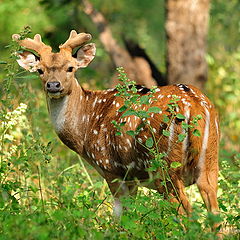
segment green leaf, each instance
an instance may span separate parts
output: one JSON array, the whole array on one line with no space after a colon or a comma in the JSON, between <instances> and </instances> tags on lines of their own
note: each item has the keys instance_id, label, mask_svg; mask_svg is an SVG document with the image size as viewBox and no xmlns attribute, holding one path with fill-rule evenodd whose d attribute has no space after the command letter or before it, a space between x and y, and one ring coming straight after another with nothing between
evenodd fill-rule
<instances>
[{"instance_id":1,"label":"green leaf","mask_svg":"<svg viewBox=\"0 0 240 240\"><path fill-rule=\"evenodd\" d=\"M183 120L187 118L183 115L179 113L176 115L177 118Z\"/></svg>"},{"instance_id":2,"label":"green leaf","mask_svg":"<svg viewBox=\"0 0 240 240\"><path fill-rule=\"evenodd\" d=\"M145 111L138 111L138 116L141 118L148 118L149 116L149 114Z\"/></svg>"},{"instance_id":3,"label":"green leaf","mask_svg":"<svg viewBox=\"0 0 240 240\"><path fill-rule=\"evenodd\" d=\"M113 120L110 122L116 126L117 125L118 125L116 121L117 120Z\"/></svg>"},{"instance_id":4,"label":"green leaf","mask_svg":"<svg viewBox=\"0 0 240 240\"><path fill-rule=\"evenodd\" d=\"M163 135L169 137L170 136L170 132L167 130L163 130Z\"/></svg>"},{"instance_id":5,"label":"green leaf","mask_svg":"<svg viewBox=\"0 0 240 240\"><path fill-rule=\"evenodd\" d=\"M6 64L8 63L4 61L0 61L0 64Z\"/></svg>"},{"instance_id":6,"label":"green leaf","mask_svg":"<svg viewBox=\"0 0 240 240\"><path fill-rule=\"evenodd\" d=\"M160 108L155 106L156 107L150 107L147 112L150 113L160 113L161 111L161 109Z\"/></svg>"},{"instance_id":7,"label":"green leaf","mask_svg":"<svg viewBox=\"0 0 240 240\"><path fill-rule=\"evenodd\" d=\"M147 104L148 106L149 102L149 96L147 95L145 95L140 98L140 103L143 104Z\"/></svg>"},{"instance_id":8,"label":"green leaf","mask_svg":"<svg viewBox=\"0 0 240 240\"><path fill-rule=\"evenodd\" d=\"M125 134L127 134L134 137L136 135L135 132L136 131L130 130L125 132L127 133Z\"/></svg>"},{"instance_id":9,"label":"green leaf","mask_svg":"<svg viewBox=\"0 0 240 240\"><path fill-rule=\"evenodd\" d=\"M134 115L135 115L135 111L131 109L129 110L128 110L122 114L121 118L122 116L122 118L127 116Z\"/></svg>"},{"instance_id":10,"label":"green leaf","mask_svg":"<svg viewBox=\"0 0 240 240\"><path fill-rule=\"evenodd\" d=\"M163 121L164 123L168 123L170 120L165 114L163 117Z\"/></svg>"},{"instance_id":11,"label":"green leaf","mask_svg":"<svg viewBox=\"0 0 240 240\"><path fill-rule=\"evenodd\" d=\"M136 103L138 98L140 97L137 95L132 97L131 97L130 101L133 103Z\"/></svg>"},{"instance_id":12,"label":"green leaf","mask_svg":"<svg viewBox=\"0 0 240 240\"><path fill-rule=\"evenodd\" d=\"M148 168L147 167L147 171L152 172L157 170L157 167L153 166L152 166Z\"/></svg>"},{"instance_id":13,"label":"green leaf","mask_svg":"<svg viewBox=\"0 0 240 240\"><path fill-rule=\"evenodd\" d=\"M114 134L117 136L121 136L122 133L118 131Z\"/></svg>"},{"instance_id":14,"label":"green leaf","mask_svg":"<svg viewBox=\"0 0 240 240\"><path fill-rule=\"evenodd\" d=\"M181 166L182 164L179 162L172 162L170 166L172 168L177 168Z\"/></svg>"},{"instance_id":15,"label":"green leaf","mask_svg":"<svg viewBox=\"0 0 240 240\"><path fill-rule=\"evenodd\" d=\"M127 108L126 104L125 106L124 104L119 110L118 108L118 112L122 112L126 110Z\"/></svg>"},{"instance_id":16,"label":"green leaf","mask_svg":"<svg viewBox=\"0 0 240 240\"><path fill-rule=\"evenodd\" d=\"M184 132L183 134L179 134L178 137L178 142L183 142L186 137L186 134Z\"/></svg>"},{"instance_id":17,"label":"green leaf","mask_svg":"<svg viewBox=\"0 0 240 240\"><path fill-rule=\"evenodd\" d=\"M119 124L120 127L125 126L126 122L123 122Z\"/></svg>"},{"instance_id":18,"label":"green leaf","mask_svg":"<svg viewBox=\"0 0 240 240\"><path fill-rule=\"evenodd\" d=\"M194 129L193 134L195 136L200 137L201 135L200 131L198 129Z\"/></svg>"},{"instance_id":19,"label":"green leaf","mask_svg":"<svg viewBox=\"0 0 240 240\"><path fill-rule=\"evenodd\" d=\"M111 183L119 182L120 180L117 178L116 178L112 180Z\"/></svg>"},{"instance_id":20,"label":"green leaf","mask_svg":"<svg viewBox=\"0 0 240 240\"><path fill-rule=\"evenodd\" d=\"M182 124L182 129L187 129L191 126L186 123L187 122L182 122L181 126Z\"/></svg>"},{"instance_id":21,"label":"green leaf","mask_svg":"<svg viewBox=\"0 0 240 240\"><path fill-rule=\"evenodd\" d=\"M202 119L202 115L200 114L199 114L195 117L199 120Z\"/></svg>"},{"instance_id":22,"label":"green leaf","mask_svg":"<svg viewBox=\"0 0 240 240\"><path fill-rule=\"evenodd\" d=\"M19 79L38 79L39 78L38 75L31 74L29 75L22 76L20 77L16 77Z\"/></svg>"},{"instance_id":23,"label":"green leaf","mask_svg":"<svg viewBox=\"0 0 240 240\"><path fill-rule=\"evenodd\" d=\"M147 139L145 144L148 148L152 148L154 143L154 141L152 137L151 137Z\"/></svg>"}]
</instances>

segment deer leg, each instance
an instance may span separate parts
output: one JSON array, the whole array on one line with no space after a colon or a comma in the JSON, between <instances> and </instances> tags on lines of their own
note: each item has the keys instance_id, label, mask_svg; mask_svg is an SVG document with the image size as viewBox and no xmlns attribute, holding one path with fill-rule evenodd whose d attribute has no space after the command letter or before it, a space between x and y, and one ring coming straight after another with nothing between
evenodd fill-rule
<instances>
[{"instance_id":1,"label":"deer leg","mask_svg":"<svg viewBox=\"0 0 240 240\"><path fill-rule=\"evenodd\" d=\"M192 209L191 204L190 204L187 196L185 192L185 187L182 181L183 180L177 179L173 181L174 189L173 193L177 199L179 203L180 203L187 214L187 215L191 215ZM181 208L178 210L180 210L179 213L181 213Z\"/></svg>"},{"instance_id":2,"label":"deer leg","mask_svg":"<svg viewBox=\"0 0 240 240\"><path fill-rule=\"evenodd\" d=\"M161 183L163 181L159 179L158 178L155 182L155 184L159 193L164 194L164 198L169 199L169 201L173 203L177 203L178 205L177 209L179 214L183 215L185 211L189 216L191 214L192 210L191 206L188 200L188 198L184 191L184 185L182 181L178 179L172 179L172 183L167 182L167 186L163 186Z\"/></svg>"},{"instance_id":3,"label":"deer leg","mask_svg":"<svg viewBox=\"0 0 240 240\"><path fill-rule=\"evenodd\" d=\"M172 203L176 203L177 205L177 211L180 215L184 215L185 213L185 211L182 205L179 200L175 195L176 194L170 193L169 196L170 199L168 200Z\"/></svg>"},{"instance_id":4,"label":"deer leg","mask_svg":"<svg viewBox=\"0 0 240 240\"><path fill-rule=\"evenodd\" d=\"M117 217L118 218L122 215L123 209L121 201L121 197L129 195L129 189L127 185L123 181L119 180L119 182L113 182L115 183L109 182L108 181L108 185L112 194L114 198L113 211L113 215Z\"/></svg>"},{"instance_id":5,"label":"deer leg","mask_svg":"<svg viewBox=\"0 0 240 240\"><path fill-rule=\"evenodd\" d=\"M129 189L129 195L133 197L136 197L138 190L138 186L135 182L135 184L130 183L132 184L128 184L127 182L127 185Z\"/></svg>"},{"instance_id":6,"label":"deer leg","mask_svg":"<svg viewBox=\"0 0 240 240\"><path fill-rule=\"evenodd\" d=\"M132 196L136 195L137 191L137 186L135 186L132 184L128 184L124 181L120 179L119 178L119 177L111 175L111 176L106 177L106 180L107 182L111 192L114 198L113 213L113 215L117 217L118 218L122 215L123 209L123 207L121 201L121 197L132 195ZM118 181L114 181L112 180L117 180L115 179L119 179Z\"/></svg>"},{"instance_id":7,"label":"deer leg","mask_svg":"<svg viewBox=\"0 0 240 240\"><path fill-rule=\"evenodd\" d=\"M219 214L219 209L217 199L217 176L216 172L218 171L213 171L207 174L205 173L207 172L202 173L198 179L197 181L197 185L203 200L206 206L208 211L213 213L214 214ZM212 230L214 231L222 224L220 223L214 223L212 227ZM222 239L222 236L220 231L217 235L219 239Z\"/></svg>"},{"instance_id":8,"label":"deer leg","mask_svg":"<svg viewBox=\"0 0 240 240\"><path fill-rule=\"evenodd\" d=\"M217 199L217 171L211 171L207 174L205 170L199 177L197 181L197 185L208 211L212 212L213 214L217 214L219 213L219 209Z\"/></svg>"}]
</instances>

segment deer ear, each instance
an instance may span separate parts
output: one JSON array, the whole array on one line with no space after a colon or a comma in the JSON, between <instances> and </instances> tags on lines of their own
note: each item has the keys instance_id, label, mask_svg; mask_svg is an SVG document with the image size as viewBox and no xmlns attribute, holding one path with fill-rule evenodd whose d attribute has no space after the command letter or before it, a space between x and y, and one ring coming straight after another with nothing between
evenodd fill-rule
<instances>
[{"instance_id":1,"label":"deer ear","mask_svg":"<svg viewBox=\"0 0 240 240\"><path fill-rule=\"evenodd\" d=\"M16 55L20 58L17 59L18 64L23 68L28 71L32 72L36 72L37 70L37 66L39 62L39 60L33 53L26 51L22 52L24 53L19 53Z\"/></svg>"},{"instance_id":2,"label":"deer ear","mask_svg":"<svg viewBox=\"0 0 240 240\"><path fill-rule=\"evenodd\" d=\"M83 68L87 67L90 62L92 61L95 56L96 50L95 44L91 43L85 45L77 51L77 58L76 56L77 64L78 68Z\"/></svg>"}]
</instances>

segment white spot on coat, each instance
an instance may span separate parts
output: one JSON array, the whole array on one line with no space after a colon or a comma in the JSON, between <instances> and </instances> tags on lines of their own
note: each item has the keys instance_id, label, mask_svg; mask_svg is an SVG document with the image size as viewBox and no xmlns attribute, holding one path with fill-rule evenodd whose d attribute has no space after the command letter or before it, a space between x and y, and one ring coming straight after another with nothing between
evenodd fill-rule
<instances>
[{"instance_id":1,"label":"white spot on coat","mask_svg":"<svg viewBox=\"0 0 240 240\"><path fill-rule=\"evenodd\" d=\"M171 147L174 135L174 132L175 122L173 119L172 121L169 128L170 135L168 139L168 152L172 151L171 150Z\"/></svg>"},{"instance_id":2,"label":"white spot on coat","mask_svg":"<svg viewBox=\"0 0 240 240\"><path fill-rule=\"evenodd\" d=\"M93 103L93 108L94 108L97 101L97 97L96 97Z\"/></svg>"},{"instance_id":3,"label":"white spot on coat","mask_svg":"<svg viewBox=\"0 0 240 240\"><path fill-rule=\"evenodd\" d=\"M217 118L215 118L215 124L216 128L217 136L219 136L219 129L218 125Z\"/></svg>"},{"instance_id":4,"label":"white spot on coat","mask_svg":"<svg viewBox=\"0 0 240 240\"><path fill-rule=\"evenodd\" d=\"M187 148L189 143L187 142L189 141L188 136L188 129L184 130L186 129L183 129L182 134L186 134L186 135L182 143L182 148L183 158L183 162L185 166L187 159ZM190 115L190 111L187 105L184 109L184 112L185 120L184 120L186 124L189 124Z\"/></svg>"},{"instance_id":5,"label":"white spot on coat","mask_svg":"<svg viewBox=\"0 0 240 240\"><path fill-rule=\"evenodd\" d=\"M205 125L203 137L201 152L200 153L198 165L200 169L202 169L205 163L205 157L208 143L209 133L210 118L210 114L208 110L206 109L208 108L204 108L205 110Z\"/></svg>"},{"instance_id":6,"label":"white spot on coat","mask_svg":"<svg viewBox=\"0 0 240 240\"><path fill-rule=\"evenodd\" d=\"M129 146L131 147L132 145L130 140L128 139L126 140Z\"/></svg>"}]
</instances>

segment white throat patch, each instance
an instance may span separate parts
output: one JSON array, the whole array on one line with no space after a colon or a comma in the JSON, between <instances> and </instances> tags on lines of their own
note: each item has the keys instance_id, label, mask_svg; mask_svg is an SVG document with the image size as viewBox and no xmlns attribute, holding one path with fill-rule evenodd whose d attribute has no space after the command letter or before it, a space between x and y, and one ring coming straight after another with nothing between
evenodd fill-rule
<instances>
[{"instance_id":1,"label":"white throat patch","mask_svg":"<svg viewBox=\"0 0 240 240\"><path fill-rule=\"evenodd\" d=\"M48 104L49 112L51 119L52 123L55 128L56 133L60 133L63 127L65 120L65 114L67 109L68 97L69 96L64 96L64 97L57 99L49 99L48 97Z\"/></svg>"}]
</instances>

